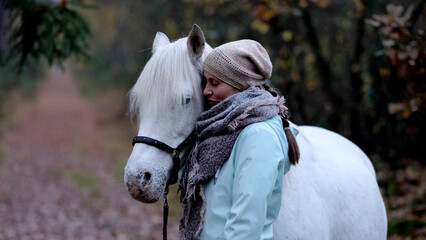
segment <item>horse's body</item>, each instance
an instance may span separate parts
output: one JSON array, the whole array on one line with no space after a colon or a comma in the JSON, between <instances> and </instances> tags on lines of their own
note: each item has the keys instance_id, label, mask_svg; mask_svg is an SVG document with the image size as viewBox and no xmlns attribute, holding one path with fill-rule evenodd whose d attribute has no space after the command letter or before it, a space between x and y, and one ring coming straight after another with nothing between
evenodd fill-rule
<instances>
[{"instance_id":1,"label":"horse's body","mask_svg":"<svg viewBox=\"0 0 426 240\"><path fill-rule=\"evenodd\" d=\"M275 239L386 239L387 229L386 210L377 183L374 169L368 157L354 144L340 135L318 127L299 126L300 133L297 138L301 153L301 157L298 165L292 167L290 171L285 175L282 204L279 216L275 223Z\"/></svg>"},{"instance_id":2,"label":"horse's body","mask_svg":"<svg viewBox=\"0 0 426 240\"><path fill-rule=\"evenodd\" d=\"M355 145L338 134L316 127L300 126L297 138L301 154L301 158L297 166L293 166L285 176L281 211L274 225L274 239L382 239L386 239L387 225L385 206L377 183L374 169L368 157ZM138 113L140 126L138 134L154 138L176 147L193 130L196 119L202 111L201 91L201 63L211 48L207 45L204 49L205 40L200 28L195 26L188 37L170 44L165 34L158 34L153 45L153 55L130 94L133 111ZM172 167L171 156L159 149L143 144L136 144L125 168L125 180L129 193L136 199L143 202L155 202L161 197Z\"/></svg>"}]
</instances>

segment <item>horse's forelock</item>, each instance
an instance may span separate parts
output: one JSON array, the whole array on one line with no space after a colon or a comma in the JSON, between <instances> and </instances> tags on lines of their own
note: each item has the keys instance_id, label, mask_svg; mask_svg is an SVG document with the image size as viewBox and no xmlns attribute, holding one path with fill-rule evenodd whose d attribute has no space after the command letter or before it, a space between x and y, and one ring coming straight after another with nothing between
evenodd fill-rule
<instances>
[{"instance_id":1,"label":"horse's forelock","mask_svg":"<svg viewBox=\"0 0 426 240\"><path fill-rule=\"evenodd\" d=\"M186 37L165 46L153 55L144 68L136 83L129 93L130 103L130 115L134 118L139 119L146 114L153 115L162 116L170 110L170 106L180 102L184 93L184 82L190 81L194 92L196 104L202 104L202 91L200 86L201 70L199 64L195 65L193 60L188 55L186 47Z\"/></svg>"}]
</instances>

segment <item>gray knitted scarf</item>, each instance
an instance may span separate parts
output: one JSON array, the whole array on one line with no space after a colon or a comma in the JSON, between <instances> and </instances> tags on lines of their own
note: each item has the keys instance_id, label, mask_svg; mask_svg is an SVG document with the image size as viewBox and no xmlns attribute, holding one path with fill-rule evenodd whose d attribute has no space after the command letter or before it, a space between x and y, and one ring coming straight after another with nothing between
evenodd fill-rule
<instances>
[{"instance_id":1,"label":"gray knitted scarf","mask_svg":"<svg viewBox=\"0 0 426 240\"><path fill-rule=\"evenodd\" d=\"M198 139L188 159L184 173L180 181L181 200L183 205L184 210L180 225L180 238L185 240L200 239L199 235L203 226L205 207L204 184L208 183L229 157L232 151L235 142L240 132L249 124L263 121L272 117L278 114L282 116L286 115L287 109L284 105L284 97L274 97L267 91L252 87L242 92L233 95L227 98L209 110L204 112L196 124L196 130Z\"/></svg>"}]
</instances>

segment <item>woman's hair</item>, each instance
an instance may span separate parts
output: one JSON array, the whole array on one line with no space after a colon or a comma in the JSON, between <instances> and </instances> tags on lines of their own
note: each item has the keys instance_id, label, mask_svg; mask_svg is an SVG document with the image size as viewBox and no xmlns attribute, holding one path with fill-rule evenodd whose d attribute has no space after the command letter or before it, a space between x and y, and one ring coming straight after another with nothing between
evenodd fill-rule
<instances>
[{"instance_id":1,"label":"woman's hair","mask_svg":"<svg viewBox=\"0 0 426 240\"><path fill-rule=\"evenodd\" d=\"M290 129L290 125L288 119L288 113L287 113L283 115L285 116L281 116L283 126L287 140L289 147L288 156L290 161L292 165L296 165L299 161L300 155L298 144L295 138L295 137ZM276 97L280 95L278 91L272 87L271 88L270 84L268 80L263 86L264 89L269 92L272 96Z\"/></svg>"}]
</instances>

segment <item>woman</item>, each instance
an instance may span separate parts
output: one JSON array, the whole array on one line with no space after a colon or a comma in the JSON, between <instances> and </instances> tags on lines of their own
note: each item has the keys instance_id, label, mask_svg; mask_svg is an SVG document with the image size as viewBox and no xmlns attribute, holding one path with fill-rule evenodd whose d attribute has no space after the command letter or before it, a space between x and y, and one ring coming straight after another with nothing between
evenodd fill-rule
<instances>
[{"instance_id":1,"label":"woman","mask_svg":"<svg viewBox=\"0 0 426 240\"><path fill-rule=\"evenodd\" d=\"M296 129L290 129L287 119L287 109L284 105L284 98L277 95L269 86L267 82L271 75L272 65L266 50L257 42L252 40L241 40L222 45L214 49L206 58L203 67L206 84L203 92L211 108L203 113L196 125L198 139L189 159L180 185L184 210L184 216L181 221L181 239L245 239L273 239L273 223L278 215L281 204L282 187L284 175L290 168L290 163L296 164L299 157L298 148L292 132L297 133Z\"/></svg>"}]
</instances>

